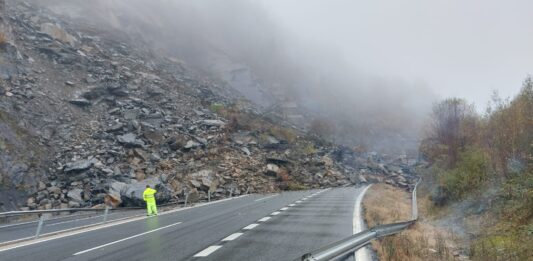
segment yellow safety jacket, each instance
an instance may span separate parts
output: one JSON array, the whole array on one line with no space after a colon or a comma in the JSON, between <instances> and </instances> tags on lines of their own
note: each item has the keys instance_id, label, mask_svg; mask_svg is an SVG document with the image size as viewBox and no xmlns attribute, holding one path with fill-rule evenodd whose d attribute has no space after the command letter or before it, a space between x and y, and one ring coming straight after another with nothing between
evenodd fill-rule
<instances>
[{"instance_id":1,"label":"yellow safety jacket","mask_svg":"<svg viewBox=\"0 0 533 261\"><path fill-rule=\"evenodd\" d=\"M157 191L153 189L147 187L143 193L143 199L148 203L154 203L155 205L155 194Z\"/></svg>"}]
</instances>

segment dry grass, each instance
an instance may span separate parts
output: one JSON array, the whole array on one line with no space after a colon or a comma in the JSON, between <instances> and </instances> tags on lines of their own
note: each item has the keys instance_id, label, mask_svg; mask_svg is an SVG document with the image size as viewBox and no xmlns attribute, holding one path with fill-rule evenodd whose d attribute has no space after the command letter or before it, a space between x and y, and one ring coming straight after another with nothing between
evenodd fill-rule
<instances>
[{"instance_id":1,"label":"dry grass","mask_svg":"<svg viewBox=\"0 0 533 261\"><path fill-rule=\"evenodd\" d=\"M464 260L452 254L456 252L453 243L456 239L454 235L432 225L422 219L407 231L372 242L372 246L377 253L380 260L385 261L416 260L414 261L431 260ZM411 217L411 194L401 189L384 184L376 184L369 189L363 201L363 205L365 212L365 218L369 227L384 224L409 220ZM419 199L419 206L425 206L425 199ZM419 210L422 218L426 211L424 207Z\"/></svg>"},{"instance_id":2,"label":"dry grass","mask_svg":"<svg viewBox=\"0 0 533 261\"><path fill-rule=\"evenodd\" d=\"M0 32L0 45L6 43L8 39L7 40L7 36L4 32Z\"/></svg>"}]
</instances>

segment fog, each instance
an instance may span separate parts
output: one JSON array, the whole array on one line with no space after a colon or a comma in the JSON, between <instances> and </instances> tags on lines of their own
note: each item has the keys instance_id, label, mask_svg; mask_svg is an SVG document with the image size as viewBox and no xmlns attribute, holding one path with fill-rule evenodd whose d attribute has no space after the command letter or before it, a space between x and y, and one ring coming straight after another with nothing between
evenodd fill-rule
<instances>
[{"instance_id":1,"label":"fog","mask_svg":"<svg viewBox=\"0 0 533 261\"><path fill-rule=\"evenodd\" d=\"M507 3L502 7L495 1L454 1L438 2L418 1L400 2L396 1L308 0L265 0L257 1L235 0L188 1L182 0L96 0L92 1L72 0L34 0L60 13L106 29L120 30L129 36L132 41L166 57L185 63L200 75L225 82L256 103L267 113L277 106L293 102L299 106L284 114L299 115L295 123L309 127L313 117L332 127L328 136L337 142L351 146L360 145L369 149L390 152L405 152L416 148L419 131L432 104L441 97L461 96L483 105L487 102L492 90L497 89L505 96L515 93L533 64L531 17L526 12L531 5L527 1Z\"/></svg>"},{"instance_id":2,"label":"fog","mask_svg":"<svg viewBox=\"0 0 533 261\"><path fill-rule=\"evenodd\" d=\"M397 77L410 82L423 82L441 97L455 96L464 97L473 102L480 108L485 106L493 90L498 90L503 97L515 95L518 91L524 78L530 73L533 66L533 19L530 12L533 7L533 2L526 0L499 1L495 0L476 0L464 1L460 0L438 1L411 0L407 1L381 0L374 1L334 0L327 1L313 0L305 1L266 0L262 2L277 21L293 34L324 45L333 46L353 63L360 72L387 77Z\"/></svg>"}]
</instances>

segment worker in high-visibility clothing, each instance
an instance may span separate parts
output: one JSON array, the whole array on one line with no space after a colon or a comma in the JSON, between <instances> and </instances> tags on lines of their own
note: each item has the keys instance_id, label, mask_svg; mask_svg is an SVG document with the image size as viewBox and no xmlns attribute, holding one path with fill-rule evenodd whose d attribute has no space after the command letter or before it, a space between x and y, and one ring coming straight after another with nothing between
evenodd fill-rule
<instances>
[{"instance_id":1,"label":"worker in high-visibility clothing","mask_svg":"<svg viewBox=\"0 0 533 261\"><path fill-rule=\"evenodd\" d=\"M157 192L157 190L151 188L150 185L146 185L146 188L143 193L143 198L146 203L147 207L147 216L150 216L157 215L157 208L155 199L155 195Z\"/></svg>"}]
</instances>

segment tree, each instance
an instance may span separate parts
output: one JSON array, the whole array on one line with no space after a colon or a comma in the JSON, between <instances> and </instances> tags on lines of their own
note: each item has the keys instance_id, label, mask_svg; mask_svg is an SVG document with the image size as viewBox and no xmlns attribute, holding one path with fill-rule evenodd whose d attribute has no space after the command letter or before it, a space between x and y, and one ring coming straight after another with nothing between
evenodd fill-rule
<instances>
[{"instance_id":1,"label":"tree","mask_svg":"<svg viewBox=\"0 0 533 261\"><path fill-rule=\"evenodd\" d=\"M531 164L533 152L533 81L529 76L524 82L523 86L520 92L512 101L503 100L494 95L493 102L495 107L489 116L488 121L485 140L490 152L494 168L498 170L508 179L510 172L514 172L512 165L521 165L524 169L526 165Z\"/></svg>"},{"instance_id":2,"label":"tree","mask_svg":"<svg viewBox=\"0 0 533 261\"><path fill-rule=\"evenodd\" d=\"M467 145L476 141L476 129L478 118L473 105L467 103L464 99L450 98L434 105L432 113L429 133L426 134L426 138L423 144L431 144L423 150L435 150L440 151L440 148L444 147L448 161L449 168L455 166L460 152Z\"/></svg>"}]
</instances>

